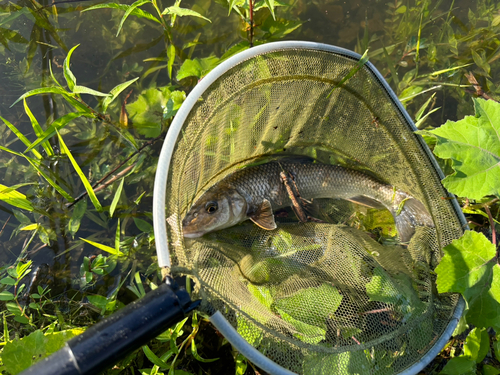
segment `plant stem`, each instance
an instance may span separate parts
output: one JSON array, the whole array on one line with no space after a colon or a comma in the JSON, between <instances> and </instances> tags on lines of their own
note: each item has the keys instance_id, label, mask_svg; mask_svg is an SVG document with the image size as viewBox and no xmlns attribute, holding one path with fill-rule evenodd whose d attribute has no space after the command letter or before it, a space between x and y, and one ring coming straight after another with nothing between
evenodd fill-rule
<instances>
[{"instance_id":1,"label":"plant stem","mask_svg":"<svg viewBox=\"0 0 500 375\"><path fill-rule=\"evenodd\" d=\"M250 47L253 47L253 0L249 0L249 7L250 25L250 32L249 39Z\"/></svg>"}]
</instances>

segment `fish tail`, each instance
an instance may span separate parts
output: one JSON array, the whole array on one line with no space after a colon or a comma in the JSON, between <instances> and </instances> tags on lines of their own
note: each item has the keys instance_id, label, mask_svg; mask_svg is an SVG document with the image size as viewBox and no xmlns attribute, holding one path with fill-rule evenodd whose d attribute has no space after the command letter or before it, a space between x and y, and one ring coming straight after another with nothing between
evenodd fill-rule
<instances>
[{"instance_id":1,"label":"fish tail","mask_svg":"<svg viewBox=\"0 0 500 375\"><path fill-rule=\"evenodd\" d=\"M402 192L397 192L394 201L393 206L390 210L394 218L396 226L401 242L409 242L415 231L415 227L420 226L435 227L431 216L423 204L418 200Z\"/></svg>"}]
</instances>

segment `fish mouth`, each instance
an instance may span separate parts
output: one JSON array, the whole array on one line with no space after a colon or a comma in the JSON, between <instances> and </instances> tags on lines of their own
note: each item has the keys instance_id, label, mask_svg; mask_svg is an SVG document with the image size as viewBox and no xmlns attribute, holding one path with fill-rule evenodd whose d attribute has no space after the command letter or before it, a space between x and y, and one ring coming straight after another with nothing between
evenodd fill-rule
<instances>
[{"instance_id":1,"label":"fish mouth","mask_svg":"<svg viewBox=\"0 0 500 375\"><path fill-rule=\"evenodd\" d=\"M203 236L204 232L198 231L194 231L196 232L183 232L183 236L186 238L198 238L202 236Z\"/></svg>"}]
</instances>

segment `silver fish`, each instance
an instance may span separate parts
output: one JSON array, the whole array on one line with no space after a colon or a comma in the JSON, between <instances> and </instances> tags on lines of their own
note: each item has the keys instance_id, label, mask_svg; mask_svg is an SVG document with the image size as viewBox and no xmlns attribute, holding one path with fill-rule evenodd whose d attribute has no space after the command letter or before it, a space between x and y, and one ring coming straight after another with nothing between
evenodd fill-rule
<instances>
[{"instance_id":1,"label":"silver fish","mask_svg":"<svg viewBox=\"0 0 500 375\"><path fill-rule=\"evenodd\" d=\"M289 206L292 202L280 177L280 172L285 171L294 176L295 183L302 198L306 199L325 198L338 198L356 201L376 200L393 214L401 242L408 242L418 226L434 226L431 216L421 202L404 192L395 189L390 185L384 184L361 172L335 165L286 161L272 162L242 169L230 175L207 190L195 203L182 221L184 238L197 238L207 233L230 227L249 219L263 229L270 230L277 228L272 211Z\"/></svg>"}]
</instances>

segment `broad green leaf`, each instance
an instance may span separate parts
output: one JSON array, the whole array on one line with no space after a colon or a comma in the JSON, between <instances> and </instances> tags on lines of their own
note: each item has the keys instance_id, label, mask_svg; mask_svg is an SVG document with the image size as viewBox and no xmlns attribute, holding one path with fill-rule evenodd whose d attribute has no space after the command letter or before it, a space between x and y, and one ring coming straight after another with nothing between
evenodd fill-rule
<instances>
[{"instance_id":1,"label":"broad green leaf","mask_svg":"<svg viewBox=\"0 0 500 375\"><path fill-rule=\"evenodd\" d=\"M475 199L479 199L487 195L495 195L500 196L500 104L491 100L474 99L475 116L467 116L458 122L448 121L440 127L431 131L422 131L418 133L431 134L437 138L437 144L434 149L434 153L439 157L445 159L451 159L455 173L446 177L443 181L443 185L451 192L459 196Z\"/></svg>"},{"instance_id":2,"label":"broad green leaf","mask_svg":"<svg viewBox=\"0 0 500 375\"><path fill-rule=\"evenodd\" d=\"M437 274L437 288L440 293L444 293L453 292L465 294L468 288L472 287L482 279L488 269L487 265L496 254L495 246L481 233L470 231L466 231L463 236L459 239L454 240L451 244L443 248L444 255L440 263L435 270Z\"/></svg>"},{"instance_id":3,"label":"broad green leaf","mask_svg":"<svg viewBox=\"0 0 500 375\"><path fill-rule=\"evenodd\" d=\"M469 333L465 341L463 348L463 355L466 357L475 361L478 363L482 362L488 352L490 344L489 337L488 333L486 328L480 328L476 327Z\"/></svg>"},{"instance_id":4,"label":"broad green leaf","mask_svg":"<svg viewBox=\"0 0 500 375\"><path fill-rule=\"evenodd\" d=\"M186 95L184 91L176 91L178 90L171 92L171 96L167 102L167 104L164 110L163 116L163 120L166 120L173 117L177 112L186 98Z\"/></svg>"},{"instance_id":5,"label":"broad green leaf","mask_svg":"<svg viewBox=\"0 0 500 375\"><path fill-rule=\"evenodd\" d=\"M110 9L117 9L127 11L131 6L129 5L113 3L108 3L102 4L95 5L81 11L83 12L91 10L107 8ZM134 8L130 14L141 18L145 18L153 21L157 23L161 24L161 21L150 13L139 8Z\"/></svg>"},{"instance_id":6,"label":"broad green leaf","mask_svg":"<svg viewBox=\"0 0 500 375\"><path fill-rule=\"evenodd\" d=\"M7 301L14 300L14 296L11 292L7 291L4 291L0 292L0 301Z\"/></svg>"},{"instance_id":7,"label":"broad green leaf","mask_svg":"<svg viewBox=\"0 0 500 375\"><path fill-rule=\"evenodd\" d=\"M71 217L68 223L68 229L69 233L73 236L76 234L79 229L81 221L86 211L87 207L87 200L83 199L81 200L75 204Z\"/></svg>"},{"instance_id":8,"label":"broad green leaf","mask_svg":"<svg viewBox=\"0 0 500 375\"><path fill-rule=\"evenodd\" d=\"M165 107L171 95L169 87L163 87L159 88L152 88L142 91L136 101L126 105L126 108L133 125L140 134L153 138L158 136L161 132L162 128L162 115Z\"/></svg>"},{"instance_id":9,"label":"broad green leaf","mask_svg":"<svg viewBox=\"0 0 500 375\"><path fill-rule=\"evenodd\" d=\"M212 21L203 16L199 13L190 9L182 8L179 7L175 5L166 8L163 10L162 15L168 14L170 15L174 15L182 17L183 16L192 16L196 17L201 18L209 22L211 22Z\"/></svg>"},{"instance_id":10,"label":"broad green leaf","mask_svg":"<svg viewBox=\"0 0 500 375\"><path fill-rule=\"evenodd\" d=\"M68 52L68 54L63 63L63 71L65 79L66 79L67 85L70 91L74 91L73 90L76 84L76 78L72 72L70 68L70 61L72 54L74 51L79 45L79 44L75 46Z\"/></svg>"},{"instance_id":11,"label":"broad green leaf","mask_svg":"<svg viewBox=\"0 0 500 375\"><path fill-rule=\"evenodd\" d=\"M14 285L16 284L16 280L8 276L6 277L1 279L0 282L1 284L8 285Z\"/></svg>"},{"instance_id":12,"label":"broad green leaf","mask_svg":"<svg viewBox=\"0 0 500 375\"><path fill-rule=\"evenodd\" d=\"M60 144L62 153L67 155L69 159L75 170L79 176L94 206L98 212L102 212L102 207L90 183L81 169L64 142L64 141L57 130L56 131Z\"/></svg>"},{"instance_id":13,"label":"broad green leaf","mask_svg":"<svg viewBox=\"0 0 500 375\"><path fill-rule=\"evenodd\" d=\"M47 94L51 93L64 95L64 94L68 95L68 92L62 88L58 87L44 87L42 88L34 89L27 92L18 98L10 107L14 106L16 104L20 101L24 99L35 95L42 94Z\"/></svg>"},{"instance_id":14,"label":"broad green leaf","mask_svg":"<svg viewBox=\"0 0 500 375\"><path fill-rule=\"evenodd\" d=\"M148 233L153 232L153 226L149 223L144 220L137 218L134 217L133 219L135 224L136 224L137 228L144 232Z\"/></svg>"},{"instance_id":15,"label":"broad green leaf","mask_svg":"<svg viewBox=\"0 0 500 375\"><path fill-rule=\"evenodd\" d=\"M439 374L448 375L475 375L476 362L468 358L460 356L461 357L456 357L452 358L448 361L443 369Z\"/></svg>"},{"instance_id":16,"label":"broad green leaf","mask_svg":"<svg viewBox=\"0 0 500 375\"><path fill-rule=\"evenodd\" d=\"M123 252L119 251L118 252L115 248L105 245L92 241L85 239L80 237L81 240L90 244L96 247L101 250L105 251L113 255L123 256L124 255Z\"/></svg>"},{"instance_id":17,"label":"broad green leaf","mask_svg":"<svg viewBox=\"0 0 500 375\"><path fill-rule=\"evenodd\" d=\"M35 210L31 203L26 197L27 196L9 187L0 184L0 200L1 200L13 206L29 211Z\"/></svg>"},{"instance_id":18,"label":"broad green leaf","mask_svg":"<svg viewBox=\"0 0 500 375\"><path fill-rule=\"evenodd\" d=\"M110 103L114 101L122 91L123 91L133 83L139 79L139 77L138 77L136 78L135 78L120 84L116 86L109 92L110 96L104 98L102 102L102 106L103 112L107 112L106 111Z\"/></svg>"},{"instance_id":19,"label":"broad green leaf","mask_svg":"<svg viewBox=\"0 0 500 375\"><path fill-rule=\"evenodd\" d=\"M116 35L116 37L118 36L120 32L125 21L128 17L133 11L135 9L147 3L149 3L152 1L148 0L137 0L137 1L130 5L130 7L128 7L120 22Z\"/></svg>"},{"instance_id":20,"label":"broad green leaf","mask_svg":"<svg viewBox=\"0 0 500 375\"><path fill-rule=\"evenodd\" d=\"M105 97L107 97L111 95L109 94L103 93L86 87L84 86L74 85L72 92L75 94L88 94L96 96Z\"/></svg>"},{"instance_id":21,"label":"broad green leaf","mask_svg":"<svg viewBox=\"0 0 500 375\"><path fill-rule=\"evenodd\" d=\"M33 145L32 144L16 127L8 121L2 117L0 115L0 118L9 128L26 146L30 147ZM36 158L41 159L42 157L40 153L36 150L35 151L34 149L33 154Z\"/></svg>"},{"instance_id":22,"label":"broad green leaf","mask_svg":"<svg viewBox=\"0 0 500 375\"><path fill-rule=\"evenodd\" d=\"M110 217L113 217L114 212L119 201L123 188L124 182L124 178L122 178L118 187L113 198L112 202L110 206Z\"/></svg>"},{"instance_id":23,"label":"broad green leaf","mask_svg":"<svg viewBox=\"0 0 500 375\"><path fill-rule=\"evenodd\" d=\"M20 222L18 223L29 225L27 224L31 224L31 219L23 213L20 211L13 209L13 211L15 218Z\"/></svg>"},{"instance_id":24,"label":"broad green leaf","mask_svg":"<svg viewBox=\"0 0 500 375\"><path fill-rule=\"evenodd\" d=\"M313 288L302 289L288 297L279 299L274 301L274 306L280 310L285 312L295 319L309 325L312 325L326 329L326 319L337 310L342 300L342 296L335 287L327 284L322 284L321 286Z\"/></svg>"},{"instance_id":25,"label":"broad green leaf","mask_svg":"<svg viewBox=\"0 0 500 375\"><path fill-rule=\"evenodd\" d=\"M303 23L303 21L295 20L278 19L275 21L269 16L261 27L262 30L266 32L263 39L277 40L281 40L286 36L300 27Z\"/></svg>"},{"instance_id":26,"label":"broad green leaf","mask_svg":"<svg viewBox=\"0 0 500 375\"><path fill-rule=\"evenodd\" d=\"M493 327L498 333L500 329L500 266L495 263L488 271L483 279L485 281L484 285L480 283L470 291L469 295L466 294L466 298L469 303L469 309L467 313L467 322L477 327L482 327L486 328Z\"/></svg>"},{"instance_id":27,"label":"broad green leaf","mask_svg":"<svg viewBox=\"0 0 500 375\"><path fill-rule=\"evenodd\" d=\"M499 375L500 373L500 369L498 369L493 366L485 364L483 364L483 370L482 374L485 375Z\"/></svg>"},{"instance_id":28,"label":"broad green leaf","mask_svg":"<svg viewBox=\"0 0 500 375\"><path fill-rule=\"evenodd\" d=\"M221 62L219 58L215 56L212 56L204 58L195 58L194 60L188 59L185 60L177 73L176 78L178 81L191 76L197 77L199 79L206 75L210 71Z\"/></svg>"}]
</instances>

